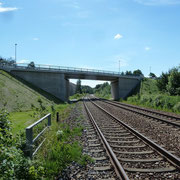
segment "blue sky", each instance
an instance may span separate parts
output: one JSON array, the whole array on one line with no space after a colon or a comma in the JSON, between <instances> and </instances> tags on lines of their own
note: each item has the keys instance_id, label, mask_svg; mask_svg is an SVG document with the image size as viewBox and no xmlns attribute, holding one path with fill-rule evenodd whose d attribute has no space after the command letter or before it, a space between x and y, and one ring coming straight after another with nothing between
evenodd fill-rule
<instances>
[{"instance_id":1,"label":"blue sky","mask_svg":"<svg viewBox=\"0 0 180 180\"><path fill-rule=\"evenodd\" d=\"M14 57L14 44L17 43L17 62L28 62L33 61L37 64L48 64L74 67L98 69L102 70L119 71L119 59L120 61L121 71L141 69L145 76L148 76L150 70L159 76L162 71L168 71L168 69L180 65L180 0L85 0L33 0L29 1L19 0L0 0L0 56L5 57ZM98 82L83 81L83 85L87 82L93 86Z\"/></svg>"}]
</instances>

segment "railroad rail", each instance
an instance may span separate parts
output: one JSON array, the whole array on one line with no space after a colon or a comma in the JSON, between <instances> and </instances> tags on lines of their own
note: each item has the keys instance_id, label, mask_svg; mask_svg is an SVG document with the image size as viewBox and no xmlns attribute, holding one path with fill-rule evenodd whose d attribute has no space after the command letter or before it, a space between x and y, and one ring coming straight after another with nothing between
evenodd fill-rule
<instances>
[{"instance_id":1,"label":"railroad rail","mask_svg":"<svg viewBox=\"0 0 180 180\"><path fill-rule=\"evenodd\" d=\"M93 123L97 125L96 129L107 146L110 150L107 150L111 156L110 159L114 156L117 162L117 158L121 168L119 169L124 169L126 175L130 178L134 179L138 177L143 179L147 178L153 174L156 178L160 177L162 178L169 174L174 178L180 178L180 160L175 156L143 135L119 119L114 116L109 112L104 109L99 105L93 101L89 100L90 101L85 102L85 107L89 115L94 121ZM123 180L125 178L120 171L118 172ZM115 169L118 169L115 164L113 159L113 164L115 167Z\"/></svg>"},{"instance_id":2,"label":"railroad rail","mask_svg":"<svg viewBox=\"0 0 180 180\"><path fill-rule=\"evenodd\" d=\"M135 106L130 105L123 103L121 103L117 102L104 99L100 99L106 102L107 103L120 108L125 110L130 111L137 114L145 116L149 118L151 118L174 126L180 128L180 117L175 116L162 113L148 109L142 108Z\"/></svg>"}]
</instances>

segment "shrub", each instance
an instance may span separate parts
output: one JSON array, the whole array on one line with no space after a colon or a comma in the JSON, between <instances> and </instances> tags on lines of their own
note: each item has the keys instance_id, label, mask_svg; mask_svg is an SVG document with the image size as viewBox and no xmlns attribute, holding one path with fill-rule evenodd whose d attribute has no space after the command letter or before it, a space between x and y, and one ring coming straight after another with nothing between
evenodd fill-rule
<instances>
[{"instance_id":1,"label":"shrub","mask_svg":"<svg viewBox=\"0 0 180 180\"><path fill-rule=\"evenodd\" d=\"M173 110L176 112L180 112L180 102L178 102L175 106L174 104Z\"/></svg>"},{"instance_id":2,"label":"shrub","mask_svg":"<svg viewBox=\"0 0 180 180\"><path fill-rule=\"evenodd\" d=\"M40 163L32 161L26 158L25 157L23 151L21 150L22 146L21 142L25 142L22 140L17 143L16 137L13 137L11 133L10 121L8 119L8 114L6 111L2 110L0 113L0 172L1 178L2 180L11 179L40 179L43 175L43 170L42 172L43 167L40 166ZM30 170L33 165L35 168L36 176L33 175L35 174L31 174ZM19 139L22 137L20 136L17 138Z\"/></svg>"}]
</instances>

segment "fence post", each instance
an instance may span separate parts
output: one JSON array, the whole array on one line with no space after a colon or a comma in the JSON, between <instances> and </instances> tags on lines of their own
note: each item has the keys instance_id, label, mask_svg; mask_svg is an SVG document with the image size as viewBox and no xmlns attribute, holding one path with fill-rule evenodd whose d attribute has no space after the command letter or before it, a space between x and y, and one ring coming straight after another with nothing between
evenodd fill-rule
<instances>
[{"instance_id":1,"label":"fence post","mask_svg":"<svg viewBox=\"0 0 180 180\"><path fill-rule=\"evenodd\" d=\"M26 128L26 146L28 153L30 157L31 158L32 158L33 150L33 129L31 128Z\"/></svg>"},{"instance_id":2,"label":"fence post","mask_svg":"<svg viewBox=\"0 0 180 180\"><path fill-rule=\"evenodd\" d=\"M59 112L57 112L57 116L56 121L59 122Z\"/></svg>"},{"instance_id":3,"label":"fence post","mask_svg":"<svg viewBox=\"0 0 180 180\"><path fill-rule=\"evenodd\" d=\"M48 117L48 126L51 126L51 113Z\"/></svg>"}]
</instances>

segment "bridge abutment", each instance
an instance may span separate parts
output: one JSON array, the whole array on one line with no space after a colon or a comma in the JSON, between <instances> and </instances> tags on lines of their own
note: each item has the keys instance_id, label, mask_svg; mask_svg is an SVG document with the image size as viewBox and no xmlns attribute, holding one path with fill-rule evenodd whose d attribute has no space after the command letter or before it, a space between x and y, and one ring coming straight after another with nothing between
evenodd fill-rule
<instances>
[{"instance_id":1,"label":"bridge abutment","mask_svg":"<svg viewBox=\"0 0 180 180\"><path fill-rule=\"evenodd\" d=\"M140 87L140 82L142 82L138 79L124 78L120 77L122 78L118 78L116 81L112 81L111 84L111 90L112 98L115 100L119 100L120 98L125 99L130 95L134 94L138 92Z\"/></svg>"},{"instance_id":2,"label":"bridge abutment","mask_svg":"<svg viewBox=\"0 0 180 180\"><path fill-rule=\"evenodd\" d=\"M11 71L12 74L21 78L30 83L31 83L36 86L53 95L63 101L68 101L69 95L69 80L67 79L65 79L65 75L62 73L63 74L57 73L44 72L30 71Z\"/></svg>"}]
</instances>

